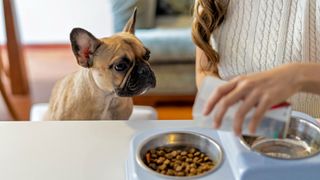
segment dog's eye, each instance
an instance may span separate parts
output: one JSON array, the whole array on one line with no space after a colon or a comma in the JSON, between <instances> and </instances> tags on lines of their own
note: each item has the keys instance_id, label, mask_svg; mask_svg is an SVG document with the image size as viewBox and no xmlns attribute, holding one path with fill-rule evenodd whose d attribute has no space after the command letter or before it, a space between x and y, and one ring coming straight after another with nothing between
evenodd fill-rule
<instances>
[{"instance_id":1,"label":"dog's eye","mask_svg":"<svg viewBox=\"0 0 320 180\"><path fill-rule=\"evenodd\" d=\"M127 69L128 67L129 66L125 63L120 63L116 65L115 64L114 69L117 71L123 71Z\"/></svg>"}]
</instances>

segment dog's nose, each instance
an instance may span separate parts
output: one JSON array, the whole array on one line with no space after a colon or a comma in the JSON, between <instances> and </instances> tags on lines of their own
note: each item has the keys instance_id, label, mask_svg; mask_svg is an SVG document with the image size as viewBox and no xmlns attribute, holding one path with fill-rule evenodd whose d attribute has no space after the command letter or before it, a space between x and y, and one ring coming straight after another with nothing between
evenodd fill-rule
<instances>
[{"instance_id":1,"label":"dog's nose","mask_svg":"<svg viewBox=\"0 0 320 180\"><path fill-rule=\"evenodd\" d=\"M145 73L147 71L143 68L139 68L137 71L138 74L141 75Z\"/></svg>"}]
</instances>

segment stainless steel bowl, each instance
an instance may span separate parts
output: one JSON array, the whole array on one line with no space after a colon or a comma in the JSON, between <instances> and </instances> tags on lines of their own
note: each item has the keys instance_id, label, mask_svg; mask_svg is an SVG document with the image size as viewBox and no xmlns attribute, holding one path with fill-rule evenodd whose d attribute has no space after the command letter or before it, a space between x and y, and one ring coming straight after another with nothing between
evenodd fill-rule
<instances>
[{"instance_id":1,"label":"stainless steel bowl","mask_svg":"<svg viewBox=\"0 0 320 180\"><path fill-rule=\"evenodd\" d=\"M279 159L300 159L310 157L315 155L320 152L320 129L318 125L302 118L296 117L292 117L290 121L287 135L285 139L271 139L262 137L248 136L242 136L241 140L245 146L249 147L250 149L260 153L266 156Z\"/></svg>"},{"instance_id":2,"label":"stainless steel bowl","mask_svg":"<svg viewBox=\"0 0 320 180\"><path fill-rule=\"evenodd\" d=\"M208 175L209 174L218 169L223 161L223 152L219 144L212 139L208 137L201 134L192 132L184 131L178 131L180 132L174 131L176 132L169 132L161 134L158 134L149 138L143 142L140 146L138 146L136 157L136 161L137 161L140 167L152 174L162 177L166 179L192 179ZM171 176L164 175L157 172L151 169L144 164L143 158L148 150L163 146L188 146L196 148L203 152L212 159L215 165L212 169L200 175L192 176L188 177L188 176L183 177Z\"/></svg>"}]
</instances>

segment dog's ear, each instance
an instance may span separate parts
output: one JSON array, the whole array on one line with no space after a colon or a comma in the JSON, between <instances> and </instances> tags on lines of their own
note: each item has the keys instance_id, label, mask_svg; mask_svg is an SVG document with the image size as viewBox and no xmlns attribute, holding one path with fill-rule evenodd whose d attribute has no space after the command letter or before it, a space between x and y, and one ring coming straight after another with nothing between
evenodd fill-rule
<instances>
[{"instance_id":1,"label":"dog's ear","mask_svg":"<svg viewBox=\"0 0 320 180\"><path fill-rule=\"evenodd\" d=\"M135 32L135 24L136 20L137 8L135 7L132 15L125 26L123 30L123 32L130 32L128 33L134 34Z\"/></svg>"},{"instance_id":2,"label":"dog's ear","mask_svg":"<svg viewBox=\"0 0 320 180\"><path fill-rule=\"evenodd\" d=\"M93 64L93 55L97 48L100 46L101 42L89 32L83 29L79 28L75 28L71 31L70 35L70 39L73 52L76 57L78 64L84 67L88 68L92 66Z\"/></svg>"}]
</instances>

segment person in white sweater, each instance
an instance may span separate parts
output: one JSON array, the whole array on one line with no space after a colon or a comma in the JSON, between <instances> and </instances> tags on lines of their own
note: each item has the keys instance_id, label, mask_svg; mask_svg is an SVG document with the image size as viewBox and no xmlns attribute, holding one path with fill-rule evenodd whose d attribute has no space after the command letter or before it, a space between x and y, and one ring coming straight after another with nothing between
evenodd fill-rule
<instances>
[{"instance_id":1,"label":"person in white sweater","mask_svg":"<svg viewBox=\"0 0 320 180\"><path fill-rule=\"evenodd\" d=\"M294 110L304 112L316 118L320 118L320 0L310 0L306 1L296 0L199 0L195 1L194 20L192 27L192 39L197 46L196 51L196 83L199 88L204 77L208 75L217 77L230 82L217 88L210 96L203 112L207 116L214 108L218 108L213 121L214 126L218 128L227 109L238 101L243 100L242 106L237 110L234 123L234 130L236 134L240 135L244 117L252 107L256 106L256 110L249 126L249 131L254 132L265 112L274 105L287 100L291 103Z\"/></svg>"}]
</instances>

